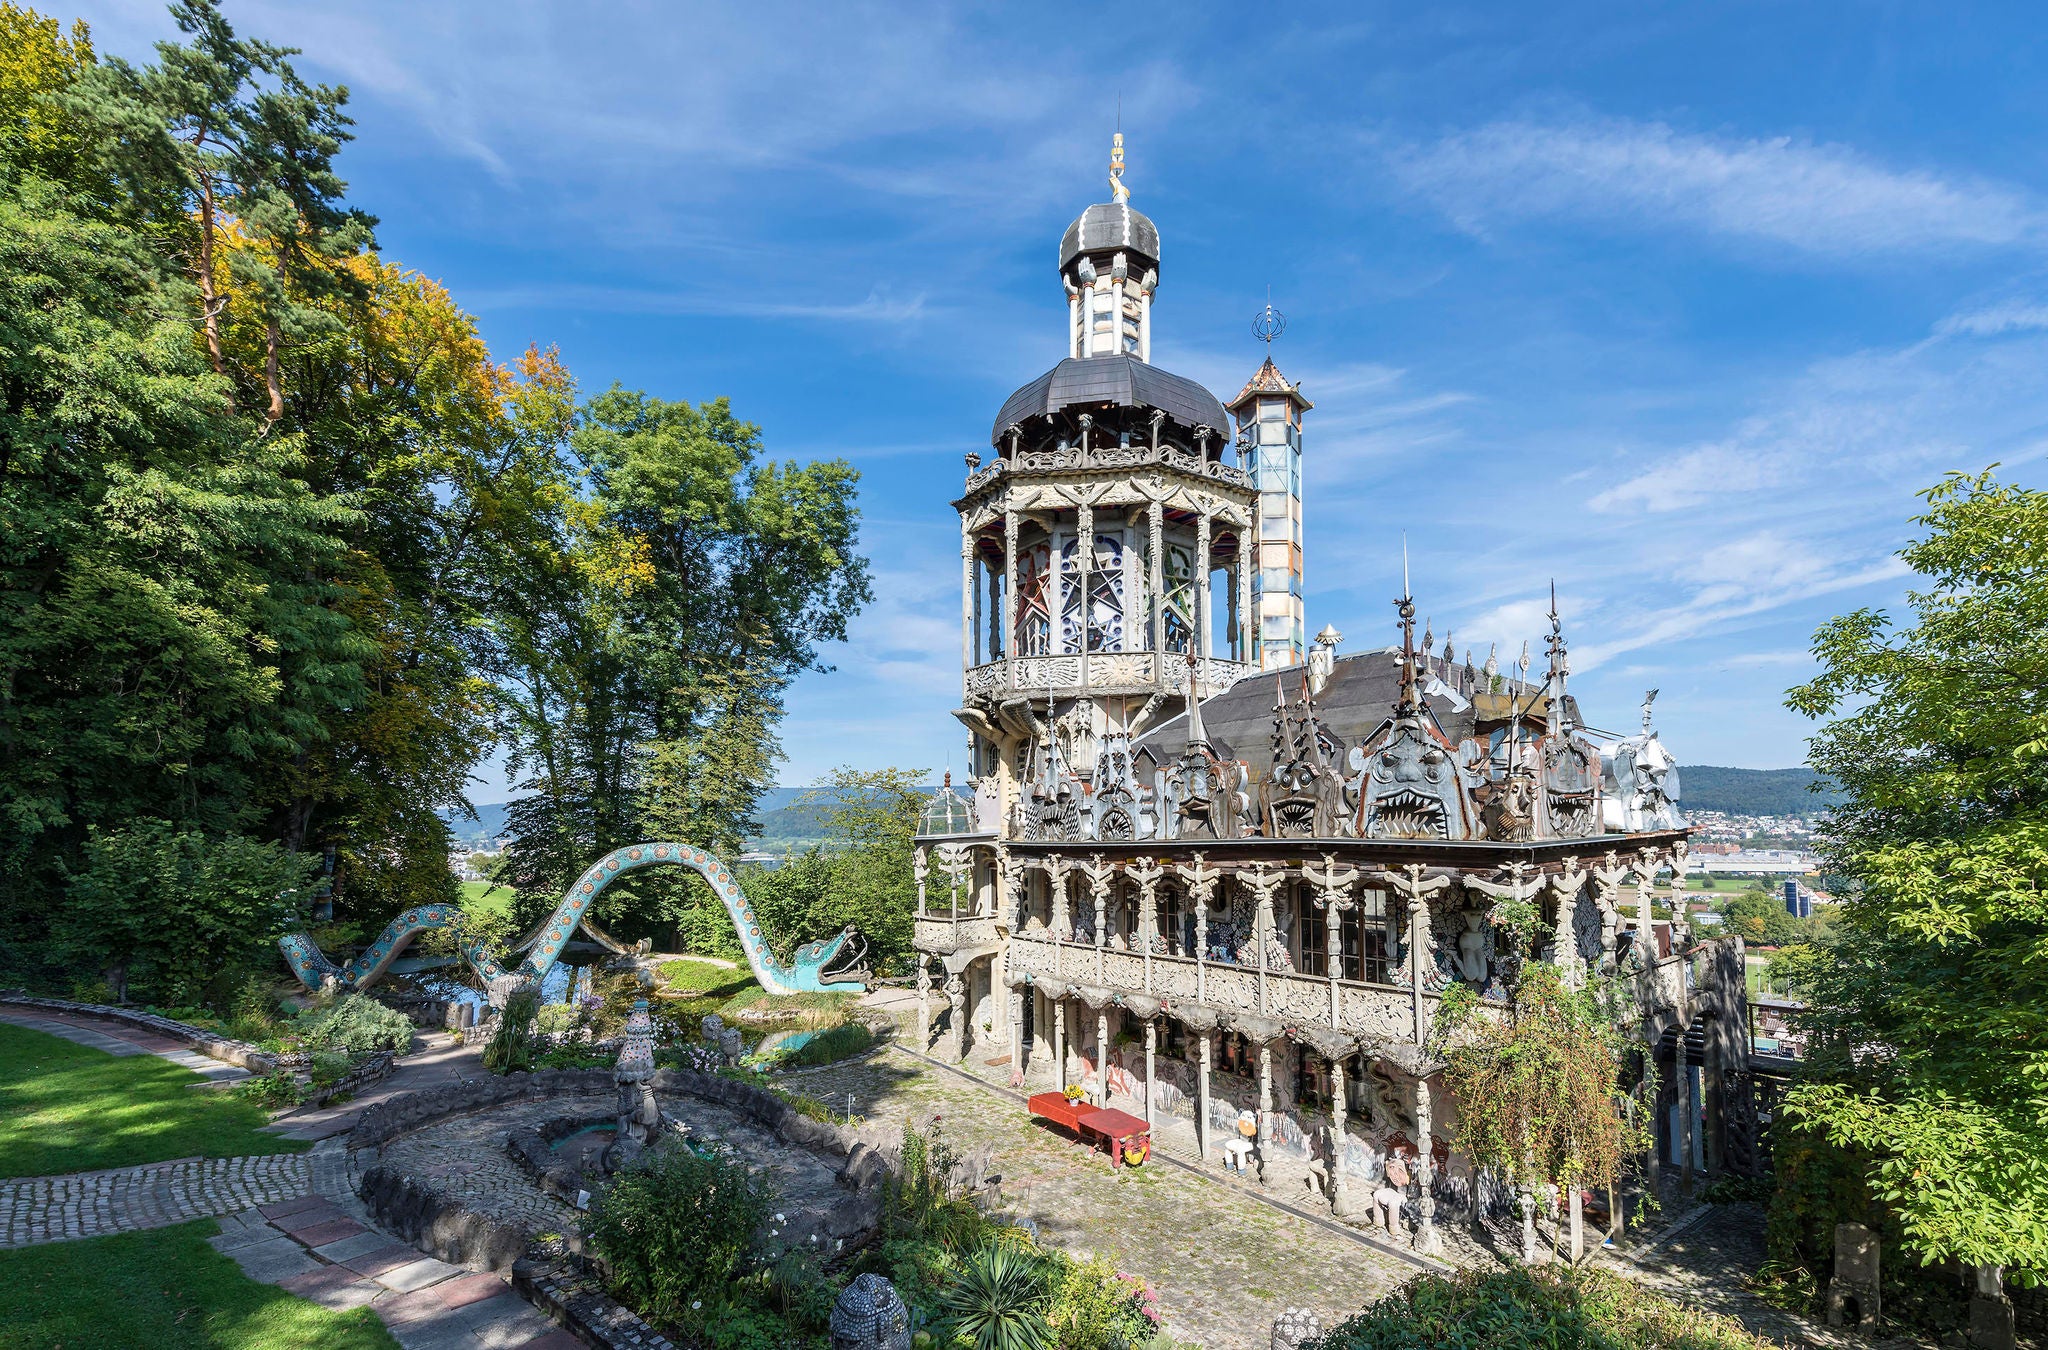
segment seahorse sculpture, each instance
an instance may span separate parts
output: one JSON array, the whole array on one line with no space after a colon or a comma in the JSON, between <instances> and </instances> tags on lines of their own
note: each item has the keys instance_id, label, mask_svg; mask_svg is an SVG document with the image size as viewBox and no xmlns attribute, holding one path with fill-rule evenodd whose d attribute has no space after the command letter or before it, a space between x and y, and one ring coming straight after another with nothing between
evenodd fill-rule
<instances>
[{"instance_id":1,"label":"seahorse sculpture","mask_svg":"<svg viewBox=\"0 0 2048 1350\"><path fill-rule=\"evenodd\" d=\"M344 965L335 965L305 933L287 934L278 943L296 978L316 992L331 983L360 988L380 978L413 940L431 929L454 929L463 958L494 990L508 980L537 982L546 976L599 893L617 877L649 866L672 865L687 867L701 874L730 914L755 977L765 991L778 996L811 992L859 992L865 989L865 970L858 964L864 948L855 927L798 948L789 967L777 961L763 936L760 922L727 864L703 850L683 843L659 842L625 846L604 856L570 887L515 968L507 969L496 961L482 941L462 940L463 914L456 905L434 904L414 907L396 917L367 949Z\"/></svg>"}]
</instances>

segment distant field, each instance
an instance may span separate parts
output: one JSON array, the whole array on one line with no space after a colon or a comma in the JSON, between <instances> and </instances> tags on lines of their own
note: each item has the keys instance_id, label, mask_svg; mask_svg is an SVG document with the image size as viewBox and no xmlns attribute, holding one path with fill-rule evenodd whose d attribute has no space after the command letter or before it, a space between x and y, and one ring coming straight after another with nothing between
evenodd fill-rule
<instances>
[{"instance_id":1,"label":"distant field","mask_svg":"<svg viewBox=\"0 0 2048 1350\"><path fill-rule=\"evenodd\" d=\"M461 882L464 907L501 912L509 912L512 900L512 892L503 886L495 887L489 882Z\"/></svg>"}]
</instances>

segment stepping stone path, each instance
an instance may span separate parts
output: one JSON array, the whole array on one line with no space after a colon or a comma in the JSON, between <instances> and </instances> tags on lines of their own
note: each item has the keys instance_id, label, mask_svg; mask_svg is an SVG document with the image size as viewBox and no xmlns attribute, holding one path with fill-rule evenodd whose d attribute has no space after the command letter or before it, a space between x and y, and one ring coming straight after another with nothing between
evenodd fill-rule
<instances>
[{"instance_id":1,"label":"stepping stone path","mask_svg":"<svg viewBox=\"0 0 2048 1350\"><path fill-rule=\"evenodd\" d=\"M238 1264L246 1275L336 1311L369 1306L405 1350L478 1350L482 1347L524 1347L530 1350L568 1350L583 1344L518 1296L501 1276L470 1273L429 1256L364 1224L339 1202L322 1195L307 1194L253 1208L221 1219L222 1233L208 1241Z\"/></svg>"}]
</instances>

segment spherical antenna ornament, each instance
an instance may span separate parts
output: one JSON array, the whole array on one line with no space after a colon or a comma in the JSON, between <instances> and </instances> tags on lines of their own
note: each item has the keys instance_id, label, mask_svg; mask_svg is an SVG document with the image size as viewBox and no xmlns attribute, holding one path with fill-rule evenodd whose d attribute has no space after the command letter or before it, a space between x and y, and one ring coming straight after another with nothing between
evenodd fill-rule
<instances>
[{"instance_id":1,"label":"spherical antenna ornament","mask_svg":"<svg viewBox=\"0 0 2048 1350\"><path fill-rule=\"evenodd\" d=\"M1252 321L1252 333L1268 346L1283 333L1286 326L1285 316L1269 301Z\"/></svg>"}]
</instances>

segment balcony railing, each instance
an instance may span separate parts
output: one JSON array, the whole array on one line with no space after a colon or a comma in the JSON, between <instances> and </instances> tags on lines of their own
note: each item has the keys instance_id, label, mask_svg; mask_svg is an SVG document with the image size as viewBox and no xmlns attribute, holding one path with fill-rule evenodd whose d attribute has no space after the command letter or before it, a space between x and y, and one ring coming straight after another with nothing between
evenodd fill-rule
<instances>
[{"instance_id":1,"label":"balcony railing","mask_svg":"<svg viewBox=\"0 0 2048 1350\"><path fill-rule=\"evenodd\" d=\"M1055 940L1048 931L1013 933L1008 948L1009 973L1139 992L1166 999L1205 1003L1263 1015L1295 1026L1329 1026L1345 1034L1390 1039L1411 1039L1415 1029L1415 995L1408 989L1228 963ZM1423 994L1426 1018L1437 996Z\"/></svg>"},{"instance_id":2,"label":"balcony railing","mask_svg":"<svg viewBox=\"0 0 2048 1350\"><path fill-rule=\"evenodd\" d=\"M1012 690L1037 692L1084 688L1103 693L1184 692L1186 684L1186 657L1178 653L1158 653L1146 651L1030 656L1001 659L969 668L964 675L964 692L969 696L1001 693ZM1197 689L1205 696L1224 689L1254 668L1246 663L1210 656L1198 660L1196 675Z\"/></svg>"},{"instance_id":3,"label":"balcony railing","mask_svg":"<svg viewBox=\"0 0 2048 1350\"><path fill-rule=\"evenodd\" d=\"M963 910L932 909L915 916L913 940L919 950L940 955L948 955L954 952L994 944L999 937L994 916Z\"/></svg>"}]
</instances>

